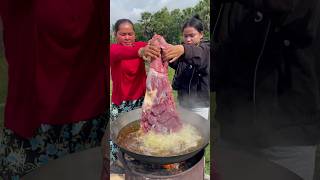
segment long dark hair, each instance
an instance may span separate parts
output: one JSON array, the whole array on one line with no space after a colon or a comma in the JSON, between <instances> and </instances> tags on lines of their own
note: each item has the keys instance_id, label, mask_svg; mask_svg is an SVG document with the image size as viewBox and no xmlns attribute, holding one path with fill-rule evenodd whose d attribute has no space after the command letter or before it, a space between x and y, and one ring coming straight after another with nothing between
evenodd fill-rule
<instances>
[{"instance_id":1,"label":"long dark hair","mask_svg":"<svg viewBox=\"0 0 320 180\"><path fill-rule=\"evenodd\" d=\"M201 33L204 30L202 21L197 13L196 15L195 15L186 21L183 26L182 31L186 28L188 27L192 27L196 29L197 31Z\"/></svg>"},{"instance_id":2,"label":"long dark hair","mask_svg":"<svg viewBox=\"0 0 320 180\"><path fill-rule=\"evenodd\" d=\"M135 31L134 26L134 25L131 20L127 19L121 19L117 20L114 26L114 32L117 33L119 29L119 26L124 23L128 23L132 25L134 31Z\"/></svg>"}]
</instances>

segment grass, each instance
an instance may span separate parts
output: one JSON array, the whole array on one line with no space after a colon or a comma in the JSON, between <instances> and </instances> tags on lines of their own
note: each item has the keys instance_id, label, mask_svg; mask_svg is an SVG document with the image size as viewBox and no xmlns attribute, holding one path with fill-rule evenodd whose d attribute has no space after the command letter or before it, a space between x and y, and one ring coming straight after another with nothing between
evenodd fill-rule
<instances>
[{"instance_id":1,"label":"grass","mask_svg":"<svg viewBox=\"0 0 320 180\"><path fill-rule=\"evenodd\" d=\"M7 92L7 65L1 52L0 53L0 103L4 103L5 101L6 96Z\"/></svg>"},{"instance_id":2,"label":"grass","mask_svg":"<svg viewBox=\"0 0 320 180\"><path fill-rule=\"evenodd\" d=\"M205 149L205 174L211 175L210 174L210 160L211 162L210 155L210 144L208 144L208 145Z\"/></svg>"}]
</instances>

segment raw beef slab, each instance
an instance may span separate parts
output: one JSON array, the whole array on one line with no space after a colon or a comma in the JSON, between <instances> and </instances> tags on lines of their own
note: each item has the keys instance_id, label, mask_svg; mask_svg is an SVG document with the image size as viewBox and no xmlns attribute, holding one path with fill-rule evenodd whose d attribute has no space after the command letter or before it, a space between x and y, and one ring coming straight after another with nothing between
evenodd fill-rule
<instances>
[{"instance_id":1,"label":"raw beef slab","mask_svg":"<svg viewBox=\"0 0 320 180\"><path fill-rule=\"evenodd\" d=\"M144 102L142 108L142 117L140 123L140 125L144 132L147 132L153 129L156 133L169 133L178 131L182 126L182 124L176 112L176 108L172 91L172 88L168 78L168 62L162 60L161 55L160 57L152 60L150 64L150 68L147 76L146 89L147 87ZM159 47L163 50L169 46L163 37L159 35L154 35L152 39L149 42L149 43Z\"/></svg>"}]
</instances>

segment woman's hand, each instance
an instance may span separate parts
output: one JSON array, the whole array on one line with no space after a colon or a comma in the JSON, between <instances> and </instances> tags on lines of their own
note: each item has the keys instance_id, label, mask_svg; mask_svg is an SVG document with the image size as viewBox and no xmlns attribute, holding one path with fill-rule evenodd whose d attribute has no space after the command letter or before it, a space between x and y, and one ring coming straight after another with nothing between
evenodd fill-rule
<instances>
[{"instance_id":1,"label":"woman's hand","mask_svg":"<svg viewBox=\"0 0 320 180\"><path fill-rule=\"evenodd\" d=\"M171 63L177 60L180 56L184 54L184 49L183 45L171 45L171 46L164 50L163 52L164 60L169 61Z\"/></svg>"},{"instance_id":2,"label":"woman's hand","mask_svg":"<svg viewBox=\"0 0 320 180\"><path fill-rule=\"evenodd\" d=\"M142 58L148 61L152 61L150 60L154 58L160 57L160 48L156 46L149 44L151 45L147 45L144 47L139 49L139 53Z\"/></svg>"}]
</instances>

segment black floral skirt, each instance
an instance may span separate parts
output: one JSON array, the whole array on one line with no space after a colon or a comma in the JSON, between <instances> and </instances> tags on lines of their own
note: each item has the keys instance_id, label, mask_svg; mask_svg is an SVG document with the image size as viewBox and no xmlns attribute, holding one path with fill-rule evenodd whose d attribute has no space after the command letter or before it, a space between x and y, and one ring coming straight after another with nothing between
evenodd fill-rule
<instances>
[{"instance_id":1,"label":"black floral skirt","mask_svg":"<svg viewBox=\"0 0 320 180\"><path fill-rule=\"evenodd\" d=\"M141 98L136 100L130 101L124 101L119 105L117 105L112 103L110 107L110 119L111 121L115 121L119 115L120 114L123 112L128 112L130 111L141 107L143 103L144 97ZM117 146L110 140L108 141L110 142L106 144L110 144L110 159L111 163L117 160L117 154L119 150Z\"/></svg>"},{"instance_id":2,"label":"black floral skirt","mask_svg":"<svg viewBox=\"0 0 320 180\"><path fill-rule=\"evenodd\" d=\"M42 124L40 128L37 129L36 135L31 138L27 139L17 136L14 132L9 129L4 128L0 137L0 176L6 180L18 180L22 176L39 167L48 163L49 160L53 160L68 154L99 146L106 127L109 112L107 112L96 118L86 121L80 121L80 122L63 125L54 125Z\"/></svg>"}]
</instances>

